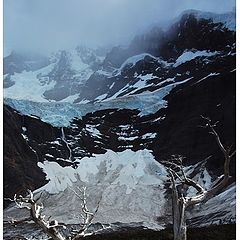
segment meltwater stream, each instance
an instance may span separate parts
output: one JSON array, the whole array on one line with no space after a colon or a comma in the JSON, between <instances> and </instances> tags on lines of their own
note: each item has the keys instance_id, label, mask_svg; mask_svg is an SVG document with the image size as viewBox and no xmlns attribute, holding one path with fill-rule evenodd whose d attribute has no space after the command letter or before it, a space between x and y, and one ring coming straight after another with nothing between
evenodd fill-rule
<instances>
[{"instance_id":1,"label":"meltwater stream","mask_svg":"<svg viewBox=\"0 0 240 240\"><path fill-rule=\"evenodd\" d=\"M71 162L72 158L72 152L71 148L70 148L68 143L66 139L63 127L61 128L62 136L61 138L66 145L69 151L69 159Z\"/></svg>"}]
</instances>

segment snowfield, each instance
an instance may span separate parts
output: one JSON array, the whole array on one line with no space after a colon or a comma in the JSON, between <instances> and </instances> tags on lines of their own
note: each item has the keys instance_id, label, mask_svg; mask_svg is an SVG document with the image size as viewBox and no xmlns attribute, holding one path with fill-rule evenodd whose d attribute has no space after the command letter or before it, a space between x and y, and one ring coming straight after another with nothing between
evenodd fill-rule
<instances>
[{"instance_id":1,"label":"snowfield","mask_svg":"<svg viewBox=\"0 0 240 240\"><path fill-rule=\"evenodd\" d=\"M15 99L27 99L31 101L44 102L49 102L43 95L44 92L51 89L55 86L56 82L54 81L49 81L51 82L45 84L40 81L37 76L41 73L42 74L47 74L53 70L55 64L51 64L51 65L36 71L24 71L21 73L15 73L12 77L11 75L11 80L15 82L16 83L12 86L8 88L4 89L4 96L7 97Z\"/></svg>"},{"instance_id":2,"label":"snowfield","mask_svg":"<svg viewBox=\"0 0 240 240\"><path fill-rule=\"evenodd\" d=\"M47 180L50 180L45 186L37 191L44 190L50 193L58 193L65 190L67 186L71 186L78 179L86 184L92 183L90 184L96 183L100 180L110 181L109 184L116 186L125 186L126 189L125 194L129 194L138 187L137 185L156 185L160 184L163 185L163 180L167 180L167 173L163 165L154 160L154 158L150 151L146 150L142 150L134 153L132 150L128 150L118 153L109 150L104 154L100 155L96 155L93 157L85 157L80 160L78 166L75 170L71 167L62 167L55 162L50 162L46 161L43 163L38 162L38 166L43 169L47 176L46 175ZM102 173L102 168L105 171Z\"/></svg>"}]
</instances>

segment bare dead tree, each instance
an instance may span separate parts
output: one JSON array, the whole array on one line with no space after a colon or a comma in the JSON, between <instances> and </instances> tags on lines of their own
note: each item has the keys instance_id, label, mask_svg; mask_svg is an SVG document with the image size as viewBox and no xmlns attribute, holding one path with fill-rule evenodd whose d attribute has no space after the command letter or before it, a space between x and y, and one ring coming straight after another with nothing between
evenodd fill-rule
<instances>
[{"instance_id":1,"label":"bare dead tree","mask_svg":"<svg viewBox=\"0 0 240 240\"><path fill-rule=\"evenodd\" d=\"M80 227L80 228L75 236L72 238L73 240L80 239L85 236L88 229L92 223L92 221L94 217L98 211L101 199L102 199L102 196L99 200L97 204L97 206L94 212L90 212L88 208L87 203L86 187L81 188L83 189L77 188L78 190L81 194L80 194L73 189L71 189L81 202L81 210L82 214L80 214L81 217L83 222Z\"/></svg>"},{"instance_id":2,"label":"bare dead tree","mask_svg":"<svg viewBox=\"0 0 240 240\"><path fill-rule=\"evenodd\" d=\"M21 194L18 198L16 194L15 194L13 199L8 199L10 198L6 199L13 202L15 202L16 206L21 209L26 209L30 212L30 216L28 218L20 220L12 220L13 224L15 224L22 223L27 221L32 220L40 227L41 227L46 234L50 237L55 240L65 240L65 239L62 235L57 228L58 226L59 228L58 223L57 221L53 221L49 222L49 219L45 219L45 215L42 215L43 204L39 204L38 201L40 197L39 198L35 200L32 191L28 190L29 195L27 197L23 197ZM51 224L49 223L54 223L55 224Z\"/></svg>"},{"instance_id":3,"label":"bare dead tree","mask_svg":"<svg viewBox=\"0 0 240 240\"><path fill-rule=\"evenodd\" d=\"M46 219L46 216L42 214L43 204L37 202L40 200L41 196L34 200L34 196L31 190L28 190L28 197L23 197L22 195L18 196L15 194L13 199L8 198L4 200L13 201L19 209L26 209L30 212L30 216L26 218L18 220L12 218L7 222L16 225L21 223L25 223L29 221L34 221L51 239L56 240L67 240L65 239L74 240L81 239L85 236L88 229L92 223L92 221L98 210L101 199L98 201L97 206L94 212L89 211L87 206L87 202L86 187L81 188L83 189L78 188L79 193L72 189L75 195L80 199L81 203L81 210L82 214L80 214L83 222L80 225L80 229L71 233L73 234L69 237L64 236L58 229L62 227L66 229L65 224L60 224L55 220L50 220L51 216Z\"/></svg>"},{"instance_id":4,"label":"bare dead tree","mask_svg":"<svg viewBox=\"0 0 240 240\"><path fill-rule=\"evenodd\" d=\"M187 208L194 205L207 200L211 198L226 186L229 180L230 176L229 167L231 158L235 155L236 151L234 149L232 152L231 148L226 148L222 143L218 134L215 129L216 123L213 124L209 118L201 117L207 122L205 126L201 126L210 130L210 134L213 134L218 145L220 149L224 156L224 173L223 178L219 178L219 180L207 190L203 187L196 181L190 178L185 174L182 162L183 158L182 157L178 157L177 161L167 162L168 166L167 168L172 184L172 210L173 224L174 240L187 240L187 234L186 218L185 213ZM186 191L185 192L186 187L193 187L197 191L196 195L191 197L187 196Z\"/></svg>"}]
</instances>

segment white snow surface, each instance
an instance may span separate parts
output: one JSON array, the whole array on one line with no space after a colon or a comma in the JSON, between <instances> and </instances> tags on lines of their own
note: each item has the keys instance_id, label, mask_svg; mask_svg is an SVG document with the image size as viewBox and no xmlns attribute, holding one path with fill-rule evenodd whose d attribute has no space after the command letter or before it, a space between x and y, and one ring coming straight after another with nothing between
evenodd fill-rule
<instances>
[{"instance_id":1,"label":"white snow surface","mask_svg":"<svg viewBox=\"0 0 240 240\"><path fill-rule=\"evenodd\" d=\"M196 58L197 57L206 57L213 56L219 53L217 52L212 52L204 50L202 51L192 51L186 50L188 51L185 51L182 55L177 58L175 64L172 66L176 67L184 63L192 60Z\"/></svg>"},{"instance_id":2,"label":"white snow surface","mask_svg":"<svg viewBox=\"0 0 240 240\"><path fill-rule=\"evenodd\" d=\"M71 95L65 98L58 102L63 102L74 103L75 100L79 98L79 94L73 94L75 95Z\"/></svg>"},{"instance_id":3,"label":"white snow surface","mask_svg":"<svg viewBox=\"0 0 240 240\"><path fill-rule=\"evenodd\" d=\"M209 74L196 82L195 84L194 82L194 85L199 83L210 77L215 76L217 76L221 74L219 73L211 73Z\"/></svg>"},{"instance_id":4,"label":"white snow surface","mask_svg":"<svg viewBox=\"0 0 240 240\"><path fill-rule=\"evenodd\" d=\"M100 101L106 98L108 94L103 94L95 98L95 100Z\"/></svg>"},{"instance_id":5,"label":"white snow surface","mask_svg":"<svg viewBox=\"0 0 240 240\"><path fill-rule=\"evenodd\" d=\"M54 64L53 64L48 65L48 66L36 71L24 71L21 73L15 73L11 76L11 80L15 82L16 83L12 86L4 89L4 96L7 97L15 99L27 99L32 101L43 102L48 102L48 100L44 98L43 93L48 90L52 89L55 86L56 82L52 81L46 84L42 84L37 77L37 75L41 73L43 74L47 74L53 70Z\"/></svg>"},{"instance_id":6,"label":"white snow surface","mask_svg":"<svg viewBox=\"0 0 240 240\"><path fill-rule=\"evenodd\" d=\"M122 152L116 153L109 149L105 154L95 155L92 157L85 157L79 161L80 163L76 169L69 167L61 167L58 163L46 161L37 165L46 173L46 179L50 181L44 186L35 191L36 195L42 192L42 198L45 208L46 213L51 215L59 221L63 221L67 223L78 223L80 219L76 218L81 214L75 209L80 209L80 203L72 190L78 191L80 187L87 186L87 200L89 209L95 209L97 201L101 198L99 209L94 221L104 223L123 222L121 223L139 222L143 222L146 227L162 229L162 225L157 222L156 217L164 214L167 208L166 205L164 183L168 180L167 173L163 165L157 162L150 151L145 149L135 152L129 149ZM62 210L60 206L64 206Z\"/></svg>"},{"instance_id":7,"label":"white snow surface","mask_svg":"<svg viewBox=\"0 0 240 240\"><path fill-rule=\"evenodd\" d=\"M129 149L119 153L116 153L109 149L105 154L95 155L92 157L85 157L79 160L79 165L77 169L73 169L72 167L61 167L58 163L46 161L43 163L39 162L38 165L47 174L46 179L50 181L45 186L37 191L44 190L52 194L62 192L69 186L70 186L79 179L85 183L95 182L94 178L103 177L96 175L101 174L101 168L104 168L105 175L104 176L105 180L111 180L111 185L124 185L126 189L125 193L130 194L137 186L137 184L146 185L151 185L158 184L167 179L166 175L167 173L163 165L157 162L149 150L140 150L136 152ZM115 175L113 180L113 174Z\"/></svg>"},{"instance_id":8,"label":"white snow surface","mask_svg":"<svg viewBox=\"0 0 240 240\"><path fill-rule=\"evenodd\" d=\"M150 80L158 77L154 76L151 72L151 74L147 74L143 75L142 74L138 75L138 79L139 78L143 81L145 81Z\"/></svg>"},{"instance_id":9,"label":"white snow surface","mask_svg":"<svg viewBox=\"0 0 240 240\"><path fill-rule=\"evenodd\" d=\"M157 60L159 60L159 58L157 58L154 56L148 53L141 53L143 54L135 55L133 56L128 58L128 59L124 61L120 67L116 72L115 74L114 72L114 76L117 76L121 74L122 70L123 70L127 67L129 66L131 67L133 66L138 62L142 60L146 57L147 57L147 56Z\"/></svg>"},{"instance_id":10,"label":"white snow surface","mask_svg":"<svg viewBox=\"0 0 240 240\"><path fill-rule=\"evenodd\" d=\"M86 130L94 137L100 138L101 140L101 135L102 135L98 129L96 127L98 126L87 124L86 125Z\"/></svg>"},{"instance_id":11,"label":"white snow surface","mask_svg":"<svg viewBox=\"0 0 240 240\"><path fill-rule=\"evenodd\" d=\"M155 133L147 133L143 135L142 134L142 139L148 139L155 138L157 134Z\"/></svg>"},{"instance_id":12,"label":"white snow surface","mask_svg":"<svg viewBox=\"0 0 240 240\"><path fill-rule=\"evenodd\" d=\"M43 169L43 172L46 173L46 180L50 181L43 187L37 190L39 191L44 190L52 194L58 193L61 191L65 190L68 186L72 186L72 183L77 181L76 177L75 176L75 170L71 167L64 167L66 168L61 167L58 163L54 162L52 162L44 161L44 163L38 162L38 166Z\"/></svg>"}]
</instances>

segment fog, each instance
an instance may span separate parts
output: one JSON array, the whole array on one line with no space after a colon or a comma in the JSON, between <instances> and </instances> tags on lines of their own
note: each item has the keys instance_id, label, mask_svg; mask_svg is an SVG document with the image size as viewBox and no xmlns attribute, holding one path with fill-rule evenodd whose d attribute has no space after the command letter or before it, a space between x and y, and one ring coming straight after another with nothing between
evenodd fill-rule
<instances>
[{"instance_id":1,"label":"fog","mask_svg":"<svg viewBox=\"0 0 240 240\"><path fill-rule=\"evenodd\" d=\"M60 49L69 49L79 44L83 44L93 47L108 45L126 44L136 34L146 30L150 26L157 23L160 25L180 14L183 10L190 9L195 9L220 13L232 10L235 5L235 0L4 0L4 55L9 54L11 50L32 51L46 53Z\"/></svg>"}]
</instances>

